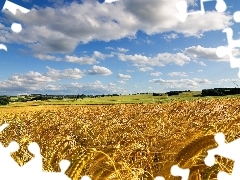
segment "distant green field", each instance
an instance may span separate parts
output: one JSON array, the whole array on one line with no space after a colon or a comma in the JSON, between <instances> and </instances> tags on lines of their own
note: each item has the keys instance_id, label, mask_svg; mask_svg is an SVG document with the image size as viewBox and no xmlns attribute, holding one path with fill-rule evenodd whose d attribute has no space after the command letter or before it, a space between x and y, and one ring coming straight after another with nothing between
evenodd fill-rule
<instances>
[{"instance_id":1,"label":"distant green field","mask_svg":"<svg viewBox=\"0 0 240 180\"><path fill-rule=\"evenodd\" d=\"M240 95L224 96L211 96L201 97L201 91L195 91L193 92L184 92L178 95L170 96L163 94L163 96L152 96L152 94L147 94L125 95L115 96L109 97L107 96L103 97L91 98L87 98L75 100L71 99L55 100L38 101L18 102L11 102L9 105L0 107L7 107L30 106L51 105L90 105L111 104L116 104L143 103L167 103L173 101L192 101L198 99L208 99L230 97L239 97Z\"/></svg>"}]
</instances>

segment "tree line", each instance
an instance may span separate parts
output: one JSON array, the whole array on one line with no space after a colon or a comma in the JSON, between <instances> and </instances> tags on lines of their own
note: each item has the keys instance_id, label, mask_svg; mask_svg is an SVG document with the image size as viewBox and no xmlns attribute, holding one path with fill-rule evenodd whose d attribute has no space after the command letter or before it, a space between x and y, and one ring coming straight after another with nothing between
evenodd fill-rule
<instances>
[{"instance_id":1,"label":"tree line","mask_svg":"<svg viewBox=\"0 0 240 180\"><path fill-rule=\"evenodd\" d=\"M8 105L10 101L10 97L8 96L0 96L0 105Z\"/></svg>"}]
</instances>

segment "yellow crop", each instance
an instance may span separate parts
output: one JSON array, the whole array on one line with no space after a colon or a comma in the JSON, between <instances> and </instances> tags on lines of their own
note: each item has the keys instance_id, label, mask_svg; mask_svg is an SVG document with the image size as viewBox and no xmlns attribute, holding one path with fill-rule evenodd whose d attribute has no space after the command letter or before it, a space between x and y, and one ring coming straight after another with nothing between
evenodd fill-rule
<instances>
[{"instance_id":1,"label":"yellow crop","mask_svg":"<svg viewBox=\"0 0 240 180\"><path fill-rule=\"evenodd\" d=\"M31 142L37 142L41 149L41 153L43 157L43 169L47 171L60 171L58 164L63 159L71 160L71 164L66 174L74 180L78 180L82 175L89 175L93 180L112 179L132 180L143 179L152 179L157 176L164 176L166 180L180 179L170 175L170 169L172 165L177 164L182 168L190 168L190 179L215 179L218 171L231 172L233 162L222 157L216 157L218 163L212 167L207 167L203 161L206 155L207 150L217 146L214 140L214 135L218 132L223 132L228 142L238 138L240 135L240 99L235 98L208 100L199 100L191 102L174 102L166 104L138 104L126 105L122 104L112 105L70 106L52 106L0 108L0 124L6 122L10 124L0 135L0 141L5 147L13 140L17 141L20 145L20 150L11 155L21 166L33 157L27 150L27 145Z\"/></svg>"}]
</instances>

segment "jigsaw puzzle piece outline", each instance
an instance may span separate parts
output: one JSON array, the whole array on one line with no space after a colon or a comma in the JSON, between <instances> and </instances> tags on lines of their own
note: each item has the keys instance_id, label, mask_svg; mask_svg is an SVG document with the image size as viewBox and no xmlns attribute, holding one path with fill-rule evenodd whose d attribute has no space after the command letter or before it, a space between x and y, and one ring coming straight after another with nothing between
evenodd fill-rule
<instances>
[{"instance_id":1,"label":"jigsaw puzzle piece outline","mask_svg":"<svg viewBox=\"0 0 240 180\"><path fill-rule=\"evenodd\" d=\"M200 10L198 11L188 12L187 10L188 6L186 1L185 0L181 0L176 3L176 7L178 11L178 12L179 13L174 16L177 17L181 22L185 22L187 17L190 15L197 14L205 15L205 11L204 2L213 1L211 0L200 0ZM216 4L215 8L217 11L221 13L226 11L227 7L225 1L223 0L216 0Z\"/></svg>"},{"instance_id":2,"label":"jigsaw puzzle piece outline","mask_svg":"<svg viewBox=\"0 0 240 180\"><path fill-rule=\"evenodd\" d=\"M237 139L228 143L225 143L225 135L222 133L217 133L214 138L218 145L218 147L211 149L207 151L208 154L204 160L204 161L207 166L213 166L215 163L215 155L217 155L230 159L234 161L234 163L231 175L227 173L222 171L218 173L218 180L222 180L227 178L227 179L231 180L235 180L239 179L240 163L239 148L240 150L240 138Z\"/></svg>"},{"instance_id":3,"label":"jigsaw puzzle piece outline","mask_svg":"<svg viewBox=\"0 0 240 180\"><path fill-rule=\"evenodd\" d=\"M11 12L12 14L16 15L17 10L21 11L23 13L27 13L31 10L25 8L10 1L6 0L2 9L2 11L7 10ZM11 26L12 31L16 33L18 33L22 31L22 25L18 23L13 23Z\"/></svg>"}]
</instances>

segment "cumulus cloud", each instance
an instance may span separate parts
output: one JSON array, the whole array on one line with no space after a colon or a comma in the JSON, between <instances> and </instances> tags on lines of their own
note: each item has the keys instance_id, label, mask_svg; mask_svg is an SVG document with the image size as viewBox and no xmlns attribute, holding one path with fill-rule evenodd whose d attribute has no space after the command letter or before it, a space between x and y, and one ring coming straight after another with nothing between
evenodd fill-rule
<instances>
[{"instance_id":1,"label":"cumulus cloud","mask_svg":"<svg viewBox=\"0 0 240 180\"><path fill-rule=\"evenodd\" d=\"M83 64L87 64L89 65L99 63L98 59L99 60L103 60L107 58L113 57L115 55L111 54L104 54L98 51L94 51L92 55L90 56L86 56L78 57L74 55L66 55L65 58L61 58L51 55L49 55L41 53L35 53L34 56L42 60L49 60L60 61L64 61L74 63Z\"/></svg>"},{"instance_id":2,"label":"cumulus cloud","mask_svg":"<svg viewBox=\"0 0 240 180\"><path fill-rule=\"evenodd\" d=\"M123 48L117 48L118 51L124 53L128 52L130 50Z\"/></svg>"},{"instance_id":3,"label":"cumulus cloud","mask_svg":"<svg viewBox=\"0 0 240 180\"><path fill-rule=\"evenodd\" d=\"M217 80L216 84L218 85L222 85L220 84L228 82L232 83L232 85L235 86L237 85L233 84L234 83L238 82L239 84L240 80L240 79L219 79L221 80Z\"/></svg>"},{"instance_id":4,"label":"cumulus cloud","mask_svg":"<svg viewBox=\"0 0 240 180\"><path fill-rule=\"evenodd\" d=\"M119 87L114 86L116 85L111 84L105 85L100 81L96 81L92 83L81 84L83 83L70 83L72 84L68 85L68 89L73 89L73 91L79 92L86 94L102 94L115 93L119 93L124 92L123 88Z\"/></svg>"},{"instance_id":5,"label":"cumulus cloud","mask_svg":"<svg viewBox=\"0 0 240 180\"><path fill-rule=\"evenodd\" d=\"M153 68L149 67L141 67L140 69L139 67L139 71L144 72L155 70Z\"/></svg>"},{"instance_id":6,"label":"cumulus cloud","mask_svg":"<svg viewBox=\"0 0 240 180\"><path fill-rule=\"evenodd\" d=\"M42 73L36 72L30 71L30 72L25 74L15 75L10 78L10 81L19 81L20 85L22 83L27 83L32 84L36 82L41 83L51 82L54 81L51 77L44 75L40 74Z\"/></svg>"},{"instance_id":7,"label":"cumulus cloud","mask_svg":"<svg viewBox=\"0 0 240 180\"><path fill-rule=\"evenodd\" d=\"M108 47L110 46L106 47L105 48L105 49L110 50L116 50L112 47Z\"/></svg>"},{"instance_id":8,"label":"cumulus cloud","mask_svg":"<svg viewBox=\"0 0 240 180\"><path fill-rule=\"evenodd\" d=\"M63 58L54 57L56 56L49 55L38 53L39 54L34 54L34 56L42 60L50 60L61 61L62 59Z\"/></svg>"},{"instance_id":9,"label":"cumulus cloud","mask_svg":"<svg viewBox=\"0 0 240 180\"><path fill-rule=\"evenodd\" d=\"M149 74L152 76L159 76L163 73L159 72L155 72L153 73Z\"/></svg>"},{"instance_id":10,"label":"cumulus cloud","mask_svg":"<svg viewBox=\"0 0 240 180\"><path fill-rule=\"evenodd\" d=\"M25 91L36 91L45 89L49 87L51 89L57 88L57 86L53 84L48 84L50 83L54 83L63 79L79 79L83 77L85 75L84 72L76 68L72 69L71 68L67 69L61 70L54 69L47 66L48 67L46 67L48 71L46 73L42 73L31 71L25 74L21 74L13 75L7 79L2 81L0 81L0 87L1 91L13 91L15 92L20 91L24 92Z\"/></svg>"},{"instance_id":11,"label":"cumulus cloud","mask_svg":"<svg viewBox=\"0 0 240 180\"><path fill-rule=\"evenodd\" d=\"M203 84L211 84L211 82L207 79L201 79L197 78L189 79L171 80L165 80L161 78L159 79L148 80L150 81L148 82L159 84L165 86L167 88L176 88L183 89L190 88L194 88L198 87Z\"/></svg>"},{"instance_id":12,"label":"cumulus cloud","mask_svg":"<svg viewBox=\"0 0 240 180\"><path fill-rule=\"evenodd\" d=\"M126 82L122 80L118 80L120 81L116 81L121 84L126 84Z\"/></svg>"},{"instance_id":13,"label":"cumulus cloud","mask_svg":"<svg viewBox=\"0 0 240 180\"><path fill-rule=\"evenodd\" d=\"M71 69L71 68L63 70L63 71L58 70L51 68L47 66L48 72L47 71L47 76L51 77L51 78L59 80L64 79L78 79L82 78L85 74L85 73L77 68Z\"/></svg>"},{"instance_id":14,"label":"cumulus cloud","mask_svg":"<svg viewBox=\"0 0 240 180\"><path fill-rule=\"evenodd\" d=\"M107 69L109 68L94 65L92 69L90 70L88 70L88 74L93 75L99 75L108 76L112 74L111 70Z\"/></svg>"},{"instance_id":15,"label":"cumulus cloud","mask_svg":"<svg viewBox=\"0 0 240 180\"><path fill-rule=\"evenodd\" d=\"M48 83L50 82L54 82L54 79L46 75L40 74L42 73L36 72L31 71L25 74L14 75L9 78L6 80L0 82L0 87L1 91L7 91L5 92L11 91L9 92L13 91L17 92L19 91L36 90L40 90L43 85Z\"/></svg>"},{"instance_id":16,"label":"cumulus cloud","mask_svg":"<svg viewBox=\"0 0 240 180\"><path fill-rule=\"evenodd\" d=\"M78 82L66 84L60 84L59 80L67 78L77 79L81 78L82 71L75 69L56 70L48 67L48 73L43 73L35 72L31 71L25 74L14 75L7 79L0 82L0 94L11 94L34 93L47 93L45 92L61 94L78 93L91 94L95 94L124 93L125 91L122 87L117 87L115 83L110 83L107 85L102 84L99 80L92 83L80 83Z\"/></svg>"},{"instance_id":17,"label":"cumulus cloud","mask_svg":"<svg viewBox=\"0 0 240 180\"><path fill-rule=\"evenodd\" d=\"M163 37L168 43L171 39L175 39L179 37L178 34L174 33L170 33L172 34L164 35Z\"/></svg>"},{"instance_id":18,"label":"cumulus cloud","mask_svg":"<svg viewBox=\"0 0 240 180\"><path fill-rule=\"evenodd\" d=\"M110 81L109 86L114 86L115 88L116 84L115 83L111 83Z\"/></svg>"},{"instance_id":19,"label":"cumulus cloud","mask_svg":"<svg viewBox=\"0 0 240 180\"><path fill-rule=\"evenodd\" d=\"M203 15L198 14L190 16L187 19L183 24L176 19L175 14L177 14L176 5L176 0L169 1L165 1L151 0L153 1L135 0L130 1L126 0L123 0L125 6L128 12L134 15L140 23L139 28L140 29L149 34L169 31L173 31L183 33L188 36L193 35L201 35L202 32L222 29L230 24L231 16L228 16L222 13L219 13L215 11L207 12ZM195 3L190 2L193 4ZM194 26L191 25L194 24Z\"/></svg>"},{"instance_id":20,"label":"cumulus cloud","mask_svg":"<svg viewBox=\"0 0 240 180\"><path fill-rule=\"evenodd\" d=\"M194 46L187 48L185 48L184 52L190 56L195 59L200 59L198 58L207 59L218 60L219 58L216 54L216 48L205 48L199 45L198 46Z\"/></svg>"},{"instance_id":21,"label":"cumulus cloud","mask_svg":"<svg viewBox=\"0 0 240 180\"><path fill-rule=\"evenodd\" d=\"M119 60L124 61L129 61L133 63L134 65L139 66L164 66L171 63L176 64L181 66L187 63L192 60L189 57L182 53L170 54L172 53L160 53L158 54L154 57L144 56L140 54L128 55L121 53L119 53L118 56Z\"/></svg>"},{"instance_id":22,"label":"cumulus cloud","mask_svg":"<svg viewBox=\"0 0 240 180\"><path fill-rule=\"evenodd\" d=\"M98 59L103 59L101 60L105 59L109 57L113 57L113 55L111 54L107 55L109 54L104 54L98 51L94 51L93 56L94 57Z\"/></svg>"},{"instance_id":23,"label":"cumulus cloud","mask_svg":"<svg viewBox=\"0 0 240 180\"><path fill-rule=\"evenodd\" d=\"M93 40L101 40L108 41L130 36L134 36L135 32L130 30L134 27L135 21L128 12L124 12L124 6L120 4L101 4L97 2L85 2L82 4L78 4L77 2L73 2L68 5L55 8L48 7L44 8L33 9L27 14L17 14L15 17L9 13L5 13L13 17L24 23L26 28L19 34L13 36L7 32L3 34L7 39L9 41L21 42L27 44L33 51L50 53L48 52L61 53L72 52L79 43L87 43ZM127 31L122 31L123 28L127 28Z\"/></svg>"},{"instance_id":24,"label":"cumulus cloud","mask_svg":"<svg viewBox=\"0 0 240 180\"><path fill-rule=\"evenodd\" d=\"M68 62L82 64L86 64L90 65L93 64L98 63L95 58L86 56L84 57L79 57L66 55L65 58L67 63Z\"/></svg>"},{"instance_id":25,"label":"cumulus cloud","mask_svg":"<svg viewBox=\"0 0 240 180\"><path fill-rule=\"evenodd\" d=\"M126 80L128 79L130 79L133 78L129 75L126 75L120 73L119 72L118 77Z\"/></svg>"},{"instance_id":26,"label":"cumulus cloud","mask_svg":"<svg viewBox=\"0 0 240 180\"><path fill-rule=\"evenodd\" d=\"M135 72L132 70L126 70L126 72Z\"/></svg>"},{"instance_id":27,"label":"cumulus cloud","mask_svg":"<svg viewBox=\"0 0 240 180\"><path fill-rule=\"evenodd\" d=\"M231 25L231 16L226 14L213 11L207 12L203 15L196 14L188 17L185 23L180 22L174 15L178 12L175 7L177 0L168 1L150 0L152 1L136 0L122 0L115 3L100 3L97 1L85 1L82 3L73 2L67 5L63 5L54 8L50 7L33 9L27 14L17 13L16 16L4 11L8 16L8 19L16 19L24 25L24 28L22 32L18 34L14 34L9 31L1 30L0 35L3 43L19 43L24 44L36 53L66 53L73 52L76 47L80 44L89 42L94 40L107 41L116 40L127 37L135 37L137 32L140 30L150 35L158 33L167 32L171 31L177 33L182 33L186 36L200 36L203 32L215 30L220 30Z\"/></svg>"},{"instance_id":28,"label":"cumulus cloud","mask_svg":"<svg viewBox=\"0 0 240 180\"><path fill-rule=\"evenodd\" d=\"M206 66L206 64L202 61L201 61L197 63L201 64L199 65Z\"/></svg>"},{"instance_id":29,"label":"cumulus cloud","mask_svg":"<svg viewBox=\"0 0 240 180\"><path fill-rule=\"evenodd\" d=\"M184 37L193 36L201 37L202 36L204 32L210 31L221 30L232 25L233 23L231 22L232 18L231 16L223 13L219 13L215 11L210 11L212 12L206 12L203 16L199 14L193 15L194 16L189 16L187 20L183 23L178 26L179 29L175 31L177 32L182 33L186 36ZM194 26L191 24L195 24L194 21L197 22L198 26Z\"/></svg>"},{"instance_id":30,"label":"cumulus cloud","mask_svg":"<svg viewBox=\"0 0 240 180\"><path fill-rule=\"evenodd\" d=\"M187 72L172 72L167 74L170 76L174 76L185 77L189 76L185 73Z\"/></svg>"},{"instance_id":31,"label":"cumulus cloud","mask_svg":"<svg viewBox=\"0 0 240 180\"><path fill-rule=\"evenodd\" d=\"M196 59L205 59L215 61L229 61L229 57L227 55L221 58L219 58L216 54L216 48L206 48L199 45L197 46L193 46L186 48L185 47L184 53L190 57ZM240 55L240 51L238 49L234 49L233 51L233 55L235 56L239 56ZM206 65L202 62L200 62L200 64L205 66Z\"/></svg>"},{"instance_id":32,"label":"cumulus cloud","mask_svg":"<svg viewBox=\"0 0 240 180\"><path fill-rule=\"evenodd\" d=\"M66 55L65 57L65 61L74 63L83 64L87 64L89 65L98 63L100 62L96 60L103 60L107 58L113 57L113 55L111 54L104 54L98 51L94 51L92 55L93 56L85 56L81 57Z\"/></svg>"}]
</instances>

